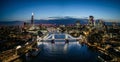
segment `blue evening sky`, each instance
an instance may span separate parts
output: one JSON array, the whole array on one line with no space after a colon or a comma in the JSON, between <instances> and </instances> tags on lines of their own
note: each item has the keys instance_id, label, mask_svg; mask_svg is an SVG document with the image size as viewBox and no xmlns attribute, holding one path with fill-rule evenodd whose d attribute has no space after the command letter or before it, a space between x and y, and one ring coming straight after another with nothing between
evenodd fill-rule
<instances>
[{"instance_id":1,"label":"blue evening sky","mask_svg":"<svg viewBox=\"0 0 120 62\"><path fill-rule=\"evenodd\" d=\"M89 15L93 15L96 19L99 18L97 19L113 20L117 21L119 20L120 22L120 0L0 0L0 8L1 6L0 13L0 21L8 21L19 20L23 21L25 20L29 20L31 16L31 13L34 12L35 19L40 19L50 17L54 17L58 16L56 17L62 16L62 17L66 16L83 17L88 17Z\"/></svg>"}]
</instances>

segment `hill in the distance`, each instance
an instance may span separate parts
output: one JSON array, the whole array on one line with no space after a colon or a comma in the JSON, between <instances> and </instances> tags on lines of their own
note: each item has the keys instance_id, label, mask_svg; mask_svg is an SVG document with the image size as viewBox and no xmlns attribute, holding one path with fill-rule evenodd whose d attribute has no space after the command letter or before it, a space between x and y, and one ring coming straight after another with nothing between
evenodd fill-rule
<instances>
[{"instance_id":1,"label":"hill in the distance","mask_svg":"<svg viewBox=\"0 0 120 62\"><path fill-rule=\"evenodd\" d=\"M88 23L88 19L86 18L80 18L66 17L49 17L49 19L44 19L36 20L35 18L34 23L37 24L66 24L64 25L71 24L75 24L76 21L80 21L81 24L87 24ZM0 25L21 25L25 22L22 21L0 21ZM105 22L106 25L111 25L113 23L111 22ZM30 20L29 21L30 23ZM120 23L119 24L120 26Z\"/></svg>"}]
</instances>

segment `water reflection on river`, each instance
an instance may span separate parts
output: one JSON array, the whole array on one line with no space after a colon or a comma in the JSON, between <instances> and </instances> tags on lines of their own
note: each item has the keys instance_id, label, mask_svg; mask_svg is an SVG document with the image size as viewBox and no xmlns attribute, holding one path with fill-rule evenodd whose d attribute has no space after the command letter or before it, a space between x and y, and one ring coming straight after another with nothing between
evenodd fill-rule
<instances>
[{"instance_id":1,"label":"water reflection on river","mask_svg":"<svg viewBox=\"0 0 120 62\"><path fill-rule=\"evenodd\" d=\"M78 43L80 42L72 41L68 43L65 43L65 41L55 41L55 42L53 45L52 43L47 41L48 42L38 42L39 46L42 50L38 56L34 58L30 59L30 62L96 62L97 58L96 60L97 55L98 54L93 51L89 49L88 48L86 45L82 45Z\"/></svg>"}]
</instances>

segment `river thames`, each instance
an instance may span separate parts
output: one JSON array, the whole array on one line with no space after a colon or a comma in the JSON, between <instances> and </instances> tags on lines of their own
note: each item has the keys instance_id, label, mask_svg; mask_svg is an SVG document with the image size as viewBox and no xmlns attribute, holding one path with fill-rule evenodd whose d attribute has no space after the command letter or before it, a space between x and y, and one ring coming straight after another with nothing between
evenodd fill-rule
<instances>
[{"instance_id":1,"label":"river thames","mask_svg":"<svg viewBox=\"0 0 120 62\"><path fill-rule=\"evenodd\" d=\"M36 57L25 59L20 58L19 60L30 62L97 62L97 59L98 53L94 51L89 48L84 44L80 44L79 41L73 40L69 40L69 43L65 43L65 40L58 40L53 41L56 43L51 43L51 41L48 41L38 42L38 46L41 50L40 52ZM60 36L56 36L57 39L59 38L60 39L64 38L66 36L62 35Z\"/></svg>"},{"instance_id":2,"label":"river thames","mask_svg":"<svg viewBox=\"0 0 120 62\"><path fill-rule=\"evenodd\" d=\"M78 62L76 61L83 62L96 62L97 58L96 60L97 54L96 56L97 53L89 49L86 45L82 45L75 41L71 42L70 42L67 44L66 45L64 41L58 41L60 42L56 41L55 44L53 44L50 42L44 42L40 44L40 48L42 48L42 50L39 55L35 58L31 59L31 62L35 61L36 62Z\"/></svg>"}]
</instances>

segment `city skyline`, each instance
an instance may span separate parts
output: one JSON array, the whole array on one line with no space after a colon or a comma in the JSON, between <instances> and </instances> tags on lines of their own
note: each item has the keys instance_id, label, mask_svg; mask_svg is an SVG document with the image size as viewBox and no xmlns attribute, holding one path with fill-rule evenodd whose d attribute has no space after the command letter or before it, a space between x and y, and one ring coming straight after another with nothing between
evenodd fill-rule
<instances>
[{"instance_id":1,"label":"city skyline","mask_svg":"<svg viewBox=\"0 0 120 62\"><path fill-rule=\"evenodd\" d=\"M120 16L119 18L120 14L119 15L120 11L120 6L119 2L120 2L119 0L1 0L0 7L1 5L0 17L0 21L11 21L18 20L22 21L26 20L30 20L30 16L33 14L31 14L33 11L35 17L33 18L38 19L45 19L49 17L63 17L67 16L80 18L85 17L89 17L89 15L93 15L95 18L96 19L113 20L119 22L120 22Z\"/></svg>"}]
</instances>

